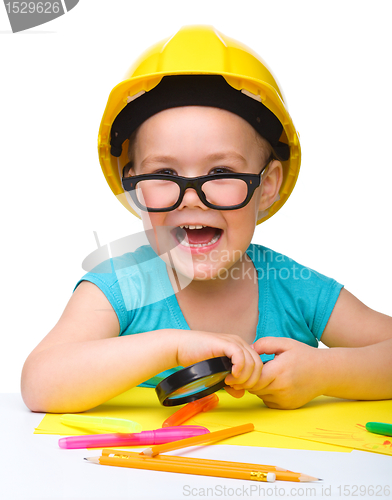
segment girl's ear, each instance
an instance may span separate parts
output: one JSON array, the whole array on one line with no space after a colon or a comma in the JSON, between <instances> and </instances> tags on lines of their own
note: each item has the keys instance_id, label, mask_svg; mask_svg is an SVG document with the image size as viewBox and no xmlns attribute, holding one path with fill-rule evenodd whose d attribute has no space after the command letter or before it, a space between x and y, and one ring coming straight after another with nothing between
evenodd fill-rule
<instances>
[{"instance_id":1,"label":"girl's ear","mask_svg":"<svg viewBox=\"0 0 392 500\"><path fill-rule=\"evenodd\" d=\"M122 173L122 174L124 178L129 176L134 175L133 168L133 161L129 161L124 167Z\"/></svg>"},{"instance_id":2,"label":"girl's ear","mask_svg":"<svg viewBox=\"0 0 392 500\"><path fill-rule=\"evenodd\" d=\"M259 207L259 211L265 211L278 199L279 195L279 191L281 187L283 179L283 170L281 162L275 159L269 166L266 173L262 176L261 189L261 193Z\"/></svg>"}]
</instances>

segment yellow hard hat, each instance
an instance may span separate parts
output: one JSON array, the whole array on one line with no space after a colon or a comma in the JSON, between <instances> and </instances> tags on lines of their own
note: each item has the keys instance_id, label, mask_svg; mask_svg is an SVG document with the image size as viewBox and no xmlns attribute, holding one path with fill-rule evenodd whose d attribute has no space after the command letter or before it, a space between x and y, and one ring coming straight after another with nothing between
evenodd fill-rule
<instances>
[{"instance_id":1,"label":"yellow hard hat","mask_svg":"<svg viewBox=\"0 0 392 500\"><path fill-rule=\"evenodd\" d=\"M232 111L245 119L266 139L270 142L276 154L282 161L284 176L278 199L268 210L261 214L258 223L265 221L279 210L289 197L295 185L299 172L301 155L298 135L288 111L278 84L265 64L257 54L243 44L224 35L210 26L185 26L174 35L154 45L141 55L128 71L124 80L111 91L99 129L98 146L100 164L108 184L121 203L135 215L139 216L132 207L121 183L123 167L128 163L128 138L137 127L152 115L169 107L189 105L201 105L219 107ZM171 97L167 99L167 90L172 88ZM208 85L208 93L202 91Z\"/></svg>"}]
</instances>

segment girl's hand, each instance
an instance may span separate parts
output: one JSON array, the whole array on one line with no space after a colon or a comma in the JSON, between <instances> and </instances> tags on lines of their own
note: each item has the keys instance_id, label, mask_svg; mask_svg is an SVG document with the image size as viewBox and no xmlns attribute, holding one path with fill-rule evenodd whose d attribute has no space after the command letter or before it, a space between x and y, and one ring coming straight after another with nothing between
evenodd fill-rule
<instances>
[{"instance_id":1,"label":"girl's hand","mask_svg":"<svg viewBox=\"0 0 392 500\"><path fill-rule=\"evenodd\" d=\"M253 348L240 337L236 335L212 333L200 331L183 331L178 331L177 342L177 364L185 367L206 359L223 356L230 358L233 365L231 374L227 375L225 382L230 386L235 385L242 385L241 391L230 390L229 387L227 391L234 396L238 397L242 396L246 387L253 387L260 378L263 364L259 356Z\"/></svg>"},{"instance_id":2,"label":"girl's hand","mask_svg":"<svg viewBox=\"0 0 392 500\"><path fill-rule=\"evenodd\" d=\"M264 365L261 375L253 387L247 388L249 392L260 397L268 407L282 409L294 409L302 406L319 395L323 394L324 383L329 374L325 371L327 349L318 349L289 338L264 337L253 344L254 351L260 354L275 354L275 358ZM246 388L234 385L234 389Z\"/></svg>"}]
</instances>

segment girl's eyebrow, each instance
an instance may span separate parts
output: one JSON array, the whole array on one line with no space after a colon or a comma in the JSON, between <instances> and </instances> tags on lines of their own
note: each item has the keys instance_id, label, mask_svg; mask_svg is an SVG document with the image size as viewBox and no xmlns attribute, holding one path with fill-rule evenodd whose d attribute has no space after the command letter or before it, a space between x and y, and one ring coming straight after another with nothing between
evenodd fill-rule
<instances>
[{"instance_id":1,"label":"girl's eyebrow","mask_svg":"<svg viewBox=\"0 0 392 500\"><path fill-rule=\"evenodd\" d=\"M220 152L212 153L206 156L204 160L211 161L238 161L244 164L248 164L247 163L246 159L240 154L231 150L230 152ZM169 155L159 155L155 156L153 155L148 155L141 163L142 168L149 164L160 163L164 163L177 164L178 160L174 157Z\"/></svg>"},{"instance_id":2,"label":"girl's eyebrow","mask_svg":"<svg viewBox=\"0 0 392 500\"><path fill-rule=\"evenodd\" d=\"M177 163L177 159L173 156L161 155L156 156L152 155L148 155L141 163L141 167L143 167L150 163L154 164L155 163L169 163L174 164L172 163Z\"/></svg>"},{"instance_id":3,"label":"girl's eyebrow","mask_svg":"<svg viewBox=\"0 0 392 500\"><path fill-rule=\"evenodd\" d=\"M236 152L232 151L228 151L230 152L221 152L213 153L207 156L206 159L210 161L220 161L224 160L239 161L242 163L246 164L247 162L245 158L240 154Z\"/></svg>"}]
</instances>

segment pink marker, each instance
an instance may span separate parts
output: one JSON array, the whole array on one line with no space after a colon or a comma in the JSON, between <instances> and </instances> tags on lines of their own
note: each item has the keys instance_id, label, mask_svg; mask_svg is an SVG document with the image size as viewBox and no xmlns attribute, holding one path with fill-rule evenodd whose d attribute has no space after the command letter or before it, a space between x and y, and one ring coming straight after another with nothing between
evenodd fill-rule
<instances>
[{"instance_id":1,"label":"pink marker","mask_svg":"<svg viewBox=\"0 0 392 500\"><path fill-rule=\"evenodd\" d=\"M94 448L100 448L104 447L157 445L205 434L210 432L207 428L200 426L175 426L171 427L160 428L156 430L148 431L143 431L139 433L118 433L76 436L68 437L59 439L58 443L60 448L69 449Z\"/></svg>"}]
</instances>

